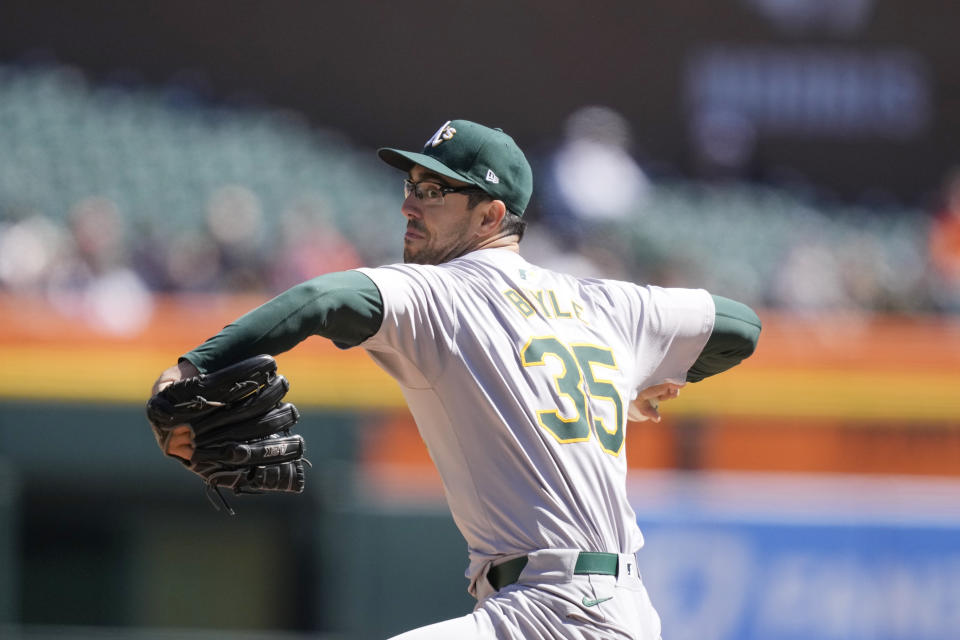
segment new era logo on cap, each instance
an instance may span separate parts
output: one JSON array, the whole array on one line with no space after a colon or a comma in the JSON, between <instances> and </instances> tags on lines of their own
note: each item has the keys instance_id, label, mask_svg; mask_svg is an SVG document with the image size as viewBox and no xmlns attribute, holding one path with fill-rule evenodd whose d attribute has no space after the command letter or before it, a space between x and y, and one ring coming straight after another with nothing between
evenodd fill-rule
<instances>
[{"instance_id":1,"label":"new era logo on cap","mask_svg":"<svg viewBox=\"0 0 960 640\"><path fill-rule=\"evenodd\" d=\"M491 170L488 168L485 179L486 181L497 185L500 181L499 177Z\"/></svg>"}]
</instances>

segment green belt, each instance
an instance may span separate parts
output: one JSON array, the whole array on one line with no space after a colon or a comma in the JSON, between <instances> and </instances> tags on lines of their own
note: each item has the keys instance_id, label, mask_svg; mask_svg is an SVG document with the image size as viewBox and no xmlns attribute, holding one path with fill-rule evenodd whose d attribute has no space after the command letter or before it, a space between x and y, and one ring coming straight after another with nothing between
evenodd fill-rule
<instances>
[{"instance_id":1,"label":"green belt","mask_svg":"<svg viewBox=\"0 0 960 640\"><path fill-rule=\"evenodd\" d=\"M619 560L618 554L601 552L579 552L573 573L577 575L590 574L608 575L617 576ZM521 556L495 566L488 571L487 578L491 585L497 590L516 582L519 578L528 561L527 556Z\"/></svg>"}]
</instances>

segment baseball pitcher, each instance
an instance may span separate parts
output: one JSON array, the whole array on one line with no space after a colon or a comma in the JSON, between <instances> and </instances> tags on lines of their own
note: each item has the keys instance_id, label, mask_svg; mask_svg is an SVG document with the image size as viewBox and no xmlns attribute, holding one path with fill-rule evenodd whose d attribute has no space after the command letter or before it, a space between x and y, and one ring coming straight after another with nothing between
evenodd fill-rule
<instances>
[{"instance_id":1,"label":"baseball pitcher","mask_svg":"<svg viewBox=\"0 0 960 640\"><path fill-rule=\"evenodd\" d=\"M628 418L659 420L658 403L676 397L681 387L732 367L754 352L761 321L747 306L702 290L667 288L600 279L580 279L531 264L520 255L524 213L532 192L532 171L523 153L507 133L464 120L446 122L417 153L383 147L379 158L405 173L402 213L407 222L401 264L322 275L291 289L233 322L162 374L153 390L263 354L279 354L312 335L324 336L343 348L360 346L398 382L441 477L451 513L469 548L468 589L478 600L473 613L404 633L402 640L608 638L659 639L661 624L644 588L635 555L644 542L626 494L625 430ZM189 462L197 447L192 428L177 425L161 443L165 452Z\"/></svg>"}]
</instances>

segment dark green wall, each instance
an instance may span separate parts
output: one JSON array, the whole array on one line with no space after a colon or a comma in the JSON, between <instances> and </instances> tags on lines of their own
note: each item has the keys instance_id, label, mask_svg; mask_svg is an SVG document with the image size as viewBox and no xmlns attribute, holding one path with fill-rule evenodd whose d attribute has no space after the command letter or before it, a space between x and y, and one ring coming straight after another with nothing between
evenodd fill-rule
<instances>
[{"instance_id":1,"label":"dark green wall","mask_svg":"<svg viewBox=\"0 0 960 640\"><path fill-rule=\"evenodd\" d=\"M381 506L357 504L334 512L335 525L327 528L327 541L322 559L321 579L326 592L325 607L331 616L332 628L346 632L350 638L374 639L390 637L409 629L470 613L475 602L466 592L467 580L463 575L467 564L466 545L445 508L408 511Z\"/></svg>"},{"instance_id":2,"label":"dark green wall","mask_svg":"<svg viewBox=\"0 0 960 640\"><path fill-rule=\"evenodd\" d=\"M473 600L465 593L466 546L442 503L415 510L365 501L358 490L355 450L363 420L350 413L305 412L296 430L304 435L312 464L303 496L239 496L230 501L238 513L234 518L213 509L204 496L200 480L160 454L139 407L3 401L0 406L0 488L0 624L272 630L337 633L342 638L382 638L413 627L470 612Z\"/></svg>"},{"instance_id":3,"label":"dark green wall","mask_svg":"<svg viewBox=\"0 0 960 640\"><path fill-rule=\"evenodd\" d=\"M19 608L19 586L18 582L20 560L19 555L19 481L14 468L0 454L0 625L16 621Z\"/></svg>"}]
</instances>

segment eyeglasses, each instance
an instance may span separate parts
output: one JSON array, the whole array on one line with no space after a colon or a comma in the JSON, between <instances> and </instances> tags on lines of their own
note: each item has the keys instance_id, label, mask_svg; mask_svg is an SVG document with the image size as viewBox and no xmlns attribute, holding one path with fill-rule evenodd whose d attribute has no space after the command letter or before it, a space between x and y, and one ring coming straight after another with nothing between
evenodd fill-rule
<instances>
[{"instance_id":1,"label":"eyeglasses","mask_svg":"<svg viewBox=\"0 0 960 640\"><path fill-rule=\"evenodd\" d=\"M475 192L483 192L483 190L476 186L453 187L445 186L429 180L425 181L415 182L409 179L404 179L404 197L406 198L413 194L422 202L426 205L442 205L446 194L452 193Z\"/></svg>"}]
</instances>

